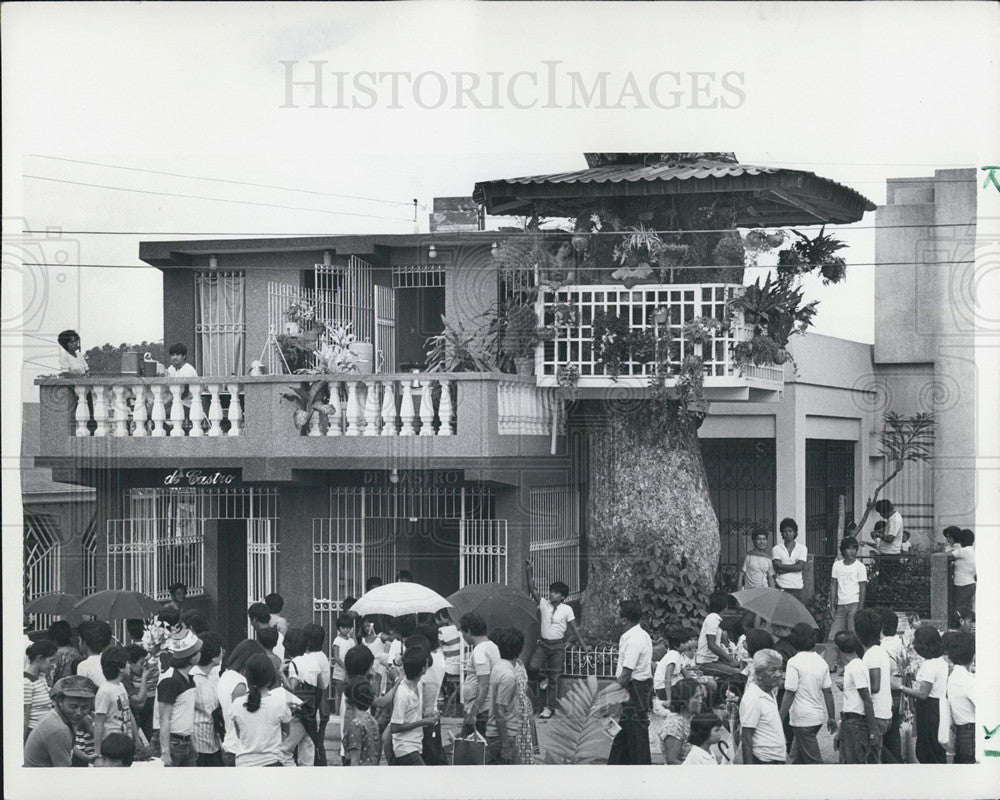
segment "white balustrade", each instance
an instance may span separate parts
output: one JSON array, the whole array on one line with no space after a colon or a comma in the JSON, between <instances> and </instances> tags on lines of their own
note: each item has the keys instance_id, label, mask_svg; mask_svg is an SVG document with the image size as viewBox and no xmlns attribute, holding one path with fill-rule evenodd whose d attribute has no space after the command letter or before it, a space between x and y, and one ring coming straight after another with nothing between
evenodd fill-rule
<instances>
[{"instance_id":1,"label":"white balustrade","mask_svg":"<svg viewBox=\"0 0 1000 800\"><path fill-rule=\"evenodd\" d=\"M364 406L364 436L379 436L380 410L378 398L378 391L379 381L368 381L366 389L366 394Z\"/></svg>"},{"instance_id":2,"label":"white balustrade","mask_svg":"<svg viewBox=\"0 0 1000 800\"><path fill-rule=\"evenodd\" d=\"M94 433L94 437L102 437L107 435L107 424L108 416L105 401L104 386L92 386L93 410L93 418L96 425Z\"/></svg>"},{"instance_id":3,"label":"white balustrade","mask_svg":"<svg viewBox=\"0 0 1000 800\"><path fill-rule=\"evenodd\" d=\"M397 436L396 424L397 420L396 405L395 381L383 381L383 396L381 416L382 416L382 423L381 436Z\"/></svg>"},{"instance_id":4,"label":"white balustrade","mask_svg":"<svg viewBox=\"0 0 1000 800\"><path fill-rule=\"evenodd\" d=\"M131 436L141 438L149 436L146 427L146 422L148 418L146 404L146 387L140 383L132 387L133 400L132 419L134 424Z\"/></svg>"},{"instance_id":5,"label":"white balustrade","mask_svg":"<svg viewBox=\"0 0 1000 800\"><path fill-rule=\"evenodd\" d=\"M401 421L400 436L414 436L416 432L413 425L415 414L413 399L413 380L402 380L402 397L399 415Z\"/></svg>"},{"instance_id":6,"label":"white balustrade","mask_svg":"<svg viewBox=\"0 0 1000 800\"><path fill-rule=\"evenodd\" d=\"M438 414L440 421L439 436L449 436L453 435L452 427L454 412L451 396L451 381L445 380L440 381L441 391Z\"/></svg>"},{"instance_id":7,"label":"white balustrade","mask_svg":"<svg viewBox=\"0 0 1000 800\"><path fill-rule=\"evenodd\" d=\"M75 422L73 435L77 437L108 436L119 438L159 438L241 436L243 432L243 416L240 400L240 384L205 384L198 382L186 384L165 381L154 383L117 384L109 386L90 384L72 386L76 399L73 415ZM228 413L224 409L221 398L222 390L229 393ZM224 433L222 422L228 418L228 432ZM205 393L209 398L207 415L204 406Z\"/></svg>"},{"instance_id":8,"label":"white balustrade","mask_svg":"<svg viewBox=\"0 0 1000 800\"><path fill-rule=\"evenodd\" d=\"M189 389L191 396L191 403L189 417L191 423L191 427L188 435L191 437L204 437L203 422L205 415L204 409L202 403L202 394L200 384L190 384Z\"/></svg>"},{"instance_id":9,"label":"white balustrade","mask_svg":"<svg viewBox=\"0 0 1000 800\"><path fill-rule=\"evenodd\" d=\"M498 394L498 433L502 435L550 435L552 430L555 395L552 389L538 388L529 383L509 381L500 381L497 388Z\"/></svg>"},{"instance_id":10,"label":"white balustrade","mask_svg":"<svg viewBox=\"0 0 1000 800\"><path fill-rule=\"evenodd\" d=\"M243 416L239 396L239 386L236 384L227 384L227 389L230 399L228 411L228 419L230 426L227 436L234 437L242 435L242 424Z\"/></svg>"},{"instance_id":11,"label":"white balustrade","mask_svg":"<svg viewBox=\"0 0 1000 800\"><path fill-rule=\"evenodd\" d=\"M434 417L433 398L433 385L431 381L423 381L420 400L420 420L421 426L419 435L424 436L431 436L435 435L433 424Z\"/></svg>"},{"instance_id":12,"label":"white balustrade","mask_svg":"<svg viewBox=\"0 0 1000 800\"><path fill-rule=\"evenodd\" d=\"M328 381L329 401L328 423L327 436L342 436L341 423L340 386L340 381Z\"/></svg>"},{"instance_id":13,"label":"white balustrade","mask_svg":"<svg viewBox=\"0 0 1000 800\"><path fill-rule=\"evenodd\" d=\"M169 390L171 394L170 421L170 437L184 437L185 435L183 424L185 420L185 407L182 400L184 389L184 384L173 383L169 385Z\"/></svg>"},{"instance_id":14,"label":"white balustrade","mask_svg":"<svg viewBox=\"0 0 1000 800\"><path fill-rule=\"evenodd\" d=\"M90 435L88 424L90 420L90 411L88 405L88 400L89 388L86 386L75 386L74 388L77 398L75 413L75 418L77 426L74 434L78 437L89 437Z\"/></svg>"},{"instance_id":15,"label":"white balustrade","mask_svg":"<svg viewBox=\"0 0 1000 800\"><path fill-rule=\"evenodd\" d=\"M323 435L321 429L321 419L319 411L312 409L309 414L309 423L308 436L313 437L318 437Z\"/></svg>"},{"instance_id":16,"label":"white balustrade","mask_svg":"<svg viewBox=\"0 0 1000 800\"><path fill-rule=\"evenodd\" d=\"M220 384L209 384L207 388L210 395L210 402L208 416L209 424L208 437L219 437L223 435L221 423L224 418L224 414L221 399Z\"/></svg>"},{"instance_id":17,"label":"white balustrade","mask_svg":"<svg viewBox=\"0 0 1000 800\"><path fill-rule=\"evenodd\" d=\"M361 422L361 410L358 399L357 388L358 381L354 380L346 380L347 388L347 398L346 417L347 427L345 432L347 436L358 436L361 432L360 428Z\"/></svg>"}]
</instances>

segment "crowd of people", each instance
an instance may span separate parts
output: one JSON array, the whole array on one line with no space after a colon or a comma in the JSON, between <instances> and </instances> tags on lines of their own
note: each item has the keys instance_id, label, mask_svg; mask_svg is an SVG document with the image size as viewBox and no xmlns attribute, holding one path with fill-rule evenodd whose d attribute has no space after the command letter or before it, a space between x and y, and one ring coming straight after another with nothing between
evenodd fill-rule
<instances>
[{"instance_id":1,"label":"crowd of people","mask_svg":"<svg viewBox=\"0 0 1000 800\"><path fill-rule=\"evenodd\" d=\"M511 626L491 629L478 613L464 614L456 626L448 611L400 617L357 616L348 597L331 633L316 623L295 627L283 616L283 597L273 593L246 610L253 636L225 651L222 639L196 611L183 611L187 587L171 585L171 597L151 624L129 619L126 644L115 642L110 624L90 619L74 629L62 619L27 647L24 674L25 766L121 766L156 760L166 766L327 766L326 728L335 719L341 746L333 762L346 766L448 764L440 721L445 711L462 719L461 741L482 741L485 764L533 764L541 759L529 673L538 673L541 722L556 716L567 643L585 647L564 582L554 580L543 597L526 563L527 589L539 609L540 637L526 666L524 632ZM829 584L832 622L824 649L810 623L782 627L735 606L731 594L713 593L699 629L669 628L657 659L637 601L625 600L619 605L623 624L614 681L621 707L608 758L608 764L651 764L651 741L659 743L665 765L824 763L818 735L826 728L841 763L947 763L975 762L974 636L971 630L975 581L972 531L947 529L958 579L971 570L972 592L958 596L962 628L942 633L927 623L900 632L900 614L865 607L867 574L854 537L843 538ZM765 538L748 556L740 586L772 586L799 598L805 554L793 519L780 524L782 542L767 555ZM463 641L469 653L464 670L460 663ZM837 716L834 685L842 698ZM371 577L366 592L382 583ZM396 580L413 580L404 569Z\"/></svg>"}]
</instances>

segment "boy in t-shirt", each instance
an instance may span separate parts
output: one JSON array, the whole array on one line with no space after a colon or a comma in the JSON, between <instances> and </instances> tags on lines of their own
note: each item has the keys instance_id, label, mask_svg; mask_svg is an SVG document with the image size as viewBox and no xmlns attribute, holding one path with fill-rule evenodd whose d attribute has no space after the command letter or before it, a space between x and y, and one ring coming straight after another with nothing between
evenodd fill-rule
<instances>
[{"instance_id":1,"label":"boy in t-shirt","mask_svg":"<svg viewBox=\"0 0 1000 800\"><path fill-rule=\"evenodd\" d=\"M354 617L343 613L337 620L337 635L333 641L331 654L332 676L332 686L334 705L334 713L339 713L341 698L343 694L346 678L346 672L343 660L349 650L356 645L353 635L354 629Z\"/></svg>"},{"instance_id":2,"label":"boy in t-shirt","mask_svg":"<svg viewBox=\"0 0 1000 800\"><path fill-rule=\"evenodd\" d=\"M110 646L101 655L101 666L105 681L97 690L94 703L94 734L96 750L100 751L100 746L106 736L112 733L120 733L130 737L137 748L140 744L138 726L131 709L128 693L122 681L128 666L128 654L124 647Z\"/></svg>"},{"instance_id":3,"label":"boy in t-shirt","mask_svg":"<svg viewBox=\"0 0 1000 800\"><path fill-rule=\"evenodd\" d=\"M975 656L975 635L961 630L951 639L945 653L947 660L954 665L948 679L946 696L955 733L955 755L952 763L975 763L975 712L974 675L969 671Z\"/></svg>"},{"instance_id":4,"label":"boy in t-shirt","mask_svg":"<svg viewBox=\"0 0 1000 800\"><path fill-rule=\"evenodd\" d=\"M471 667L467 675L466 684L463 688L463 701L465 705L465 717L461 735L468 736L474 729L484 736L488 717L488 708L487 704L490 676L493 668L500 660L499 648L487 636L488 629L485 620L476 613L467 613L461 618L459 627L465 643L472 648L471 657Z\"/></svg>"},{"instance_id":5,"label":"boy in t-shirt","mask_svg":"<svg viewBox=\"0 0 1000 800\"><path fill-rule=\"evenodd\" d=\"M561 580L550 583L548 597L541 597L534 580L533 566L530 560L525 562L528 593L539 606L540 620L540 637L537 648L531 659L532 668L539 670L541 675L539 689L545 693L545 704L540 716L541 720L552 717L557 703L559 681L563 672L568 629L581 648L585 649L585 643L577 627L573 610L565 601L569 593L569 587Z\"/></svg>"},{"instance_id":6,"label":"boy in t-shirt","mask_svg":"<svg viewBox=\"0 0 1000 800\"><path fill-rule=\"evenodd\" d=\"M425 765L422 757L423 741L422 727L436 724L440 718L440 714L436 713L429 717L422 717L422 707L419 691L419 680L428 667L428 652L421 648L412 648L403 654L402 665L405 678L399 685L394 698L390 727L394 755L390 763L394 765Z\"/></svg>"},{"instance_id":7,"label":"boy in t-shirt","mask_svg":"<svg viewBox=\"0 0 1000 800\"><path fill-rule=\"evenodd\" d=\"M903 763L900 730L902 719L900 708L901 698L902 669L906 659L901 638L897 635L899 622L898 614L890 609L882 609L880 613L882 624L881 648L889 655L891 665L890 686L892 705L892 715L890 725L883 738L883 748L896 762Z\"/></svg>"},{"instance_id":8,"label":"boy in t-shirt","mask_svg":"<svg viewBox=\"0 0 1000 800\"><path fill-rule=\"evenodd\" d=\"M378 766L381 756L381 738L376 721L369 710L375 698L370 683L365 676L353 678L345 683L343 696L346 707L352 711L343 733L343 746L345 754L345 766Z\"/></svg>"},{"instance_id":9,"label":"boy in t-shirt","mask_svg":"<svg viewBox=\"0 0 1000 800\"><path fill-rule=\"evenodd\" d=\"M705 674L729 676L739 674L743 665L727 651L721 642L721 612L727 608L728 596L721 592L709 596L709 613L703 622L699 635L695 660L699 669Z\"/></svg>"},{"instance_id":10,"label":"boy in t-shirt","mask_svg":"<svg viewBox=\"0 0 1000 800\"><path fill-rule=\"evenodd\" d=\"M195 684L190 675L191 670L199 660L203 642L189 630L181 637L171 639L169 645L172 667L162 675L157 687L157 713L159 721L159 734L160 756L165 766L196 766L197 756L192 740L196 692Z\"/></svg>"},{"instance_id":11,"label":"boy in t-shirt","mask_svg":"<svg viewBox=\"0 0 1000 800\"><path fill-rule=\"evenodd\" d=\"M833 644L835 635L842 630L854 633L854 619L856 612L864 607L867 578L867 571L864 565L857 559L858 543L854 537L845 537L840 544L841 559L834 562L831 573L830 596L831 613L834 619L830 629L826 653L826 658L832 672L836 670L836 654Z\"/></svg>"}]
</instances>

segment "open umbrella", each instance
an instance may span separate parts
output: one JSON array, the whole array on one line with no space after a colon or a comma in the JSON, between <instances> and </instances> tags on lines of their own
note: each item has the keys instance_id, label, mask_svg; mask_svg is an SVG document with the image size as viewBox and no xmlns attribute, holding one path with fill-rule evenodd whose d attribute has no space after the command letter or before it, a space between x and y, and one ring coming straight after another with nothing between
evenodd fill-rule
<instances>
[{"instance_id":1,"label":"open umbrella","mask_svg":"<svg viewBox=\"0 0 1000 800\"><path fill-rule=\"evenodd\" d=\"M70 616L79 617L79 611L75 610L74 606L80 599L80 595L67 593L49 593L36 598L25 605L24 614L45 614L59 616Z\"/></svg>"},{"instance_id":2,"label":"open umbrella","mask_svg":"<svg viewBox=\"0 0 1000 800\"><path fill-rule=\"evenodd\" d=\"M741 607L752 612L773 625L788 627L804 622L815 628L819 627L810 613L802 603L793 596L776 588L754 588L739 591L731 594Z\"/></svg>"},{"instance_id":3,"label":"open umbrella","mask_svg":"<svg viewBox=\"0 0 1000 800\"><path fill-rule=\"evenodd\" d=\"M377 587L367 592L352 606L351 611L361 616L374 615L385 615L394 617L422 613L434 613L444 608L451 608L451 603L439 594L420 584L412 582L394 582Z\"/></svg>"},{"instance_id":4,"label":"open umbrella","mask_svg":"<svg viewBox=\"0 0 1000 800\"><path fill-rule=\"evenodd\" d=\"M476 613L484 619L489 630L506 627L516 627L524 633L527 656L533 650L539 636L538 606L528 594L501 583L469 584L448 597L453 607L451 614L456 623L467 613Z\"/></svg>"},{"instance_id":5,"label":"open umbrella","mask_svg":"<svg viewBox=\"0 0 1000 800\"><path fill-rule=\"evenodd\" d=\"M138 592L123 590L103 590L88 596L77 602L74 607L78 613L90 615L100 620L125 619L146 619L158 613L162 608L160 603L148 595Z\"/></svg>"}]
</instances>

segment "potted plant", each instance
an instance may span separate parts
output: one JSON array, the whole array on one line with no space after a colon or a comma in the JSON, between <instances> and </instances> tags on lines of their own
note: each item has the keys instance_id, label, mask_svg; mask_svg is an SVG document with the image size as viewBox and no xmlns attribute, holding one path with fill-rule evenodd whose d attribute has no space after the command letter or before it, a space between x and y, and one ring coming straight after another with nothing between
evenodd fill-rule
<instances>
[{"instance_id":1,"label":"potted plant","mask_svg":"<svg viewBox=\"0 0 1000 800\"><path fill-rule=\"evenodd\" d=\"M325 332L319 348L313 352L317 360L318 369L322 372L330 374L358 372L358 355L353 348L358 344L352 330L352 322L338 325L326 323Z\"/></svg>"},{"instance_id":2,"label":"potted plant","mask_svg":"<svg viewBox=\"0 0 1000 800\"><path fill-rule=\"evenodd\" d=\"M534 374L534 350L542 340L542 332L539 327L536 312L532 307L524 304L515 304L506 311L501 348L504 355L512 360L518 375L527 376Z\"/></svg>"},{"instance_id":3,"label":"potted plant","mask_svg":"<svg viewBox=\"0 0 1000 800\"><path fill-rule=\"evenodd\" d=\"M622 266L611 275L616 280L620 280L627 288L645 281L654 274L653 265L659 263L659 257L665 243L656 232L641 225L625 232L614 251L615 261Z\"/></svg>"}]
</instances>

